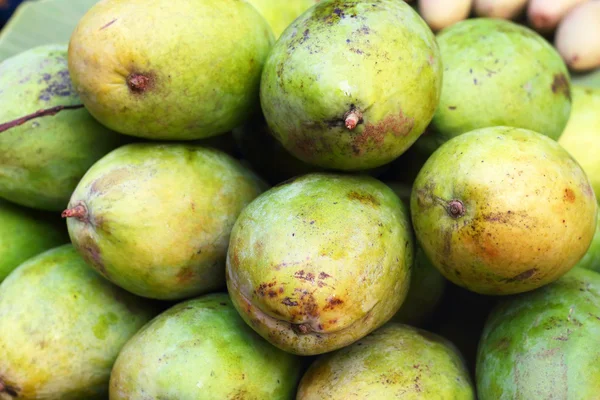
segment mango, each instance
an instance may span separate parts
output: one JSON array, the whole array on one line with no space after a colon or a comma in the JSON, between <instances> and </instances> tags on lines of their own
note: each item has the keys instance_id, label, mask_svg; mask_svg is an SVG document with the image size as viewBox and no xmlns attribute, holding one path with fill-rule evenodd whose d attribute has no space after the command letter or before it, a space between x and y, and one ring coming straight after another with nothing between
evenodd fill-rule
<instances>
[{"instance_id":1,"label":"mango","mask_svg":"<svg viewBox=\"0 0 600 400\"><path fill-rule=\"evenodd\" d=\"M155 315L156 309L153 305L115 286L90 269L71 245L67 244L47 251L28 260L12 272L0 285L0 381L0 400L20 399L27 400L106 400L111 370L119 352L128 340Z\"/></svg>"},{"instance_id":2,"label":"mango","mask_svg":"<svg viewBox=\"0 0 600 400\"><path fill-rule=\"evenodd\" d=\"M581 167L557 142L544 135L520 128L492 127L472 131L456 137L442 145L427 161L417 176L411 195L411 215L417 239L429 259L447 279L474 292L490 295L504 295L530 291L555 281L575 266L588 250L596 229L598 209L597 201L588 179Z\"/></svg>"},{"instance_id":3,"label":"mango","mask_svg":"<svg viewBox=\"0 0 600 400\"><path fill-rule=\"evenodd\" d=\"M0 283L4 280L10 273L22 263L34 256L47 250L68 242L68 236L66 230L62 227L48 215L23 208L4 201L0 199Z\"/></svg>"},{"instance_id":4,"label":"mango","mask_svg":"<svg viewBox=\"0 0 600 400\"><path fill-rule=\"evenodd\" d=\"M96 3L80 20L69 41L69 70L75 87L87 109L101 123L123 134L155 140L194 140L222 134L236 127L258 109L260 77L266 57L275 38L267 22L254 7L245 1L233 0L155 0L150 4L145 0L108 0Z\"/></svg>"},{"instance_id":5,"label":"mango","mask_svg":"<svg viewBox=\"0 0 600 400\"><path fill-rule=\"evenodd\" d=\"M414 252L414 241L407 210L400 200L388 186L370 176L313 173L288 181L269 190L254 200L242 211L233 228L227 256L227 287L234 304L246 322L264 338L284 351L302 355L320 354L349 345L385 323L396 313L406 298Z\"/></svg>"},{"instance_id":6,"label":"mango","mask_svg":"<svg viewBox=\"0 0 600 400\"><path fill-rule=\"evenodd\" d=\"M289 152L304 162L323 168L346 171L359 171L379 167L397 158L417 140L431 120L438 103L442 81L442 71L439 51L433 34L425 22L411 6L402 1L390 0L324 0L307 10L286 29L270 52L262 75L260 97L265 118L273 134Z\"/></svg>"},{"instance_id":7,"label":"mango","mask_svg":"<svg viewBox=\"0 0 600 400\"><path fill-rule=\"evenodd\" d=\"M214 293L179 303L159 315L140 330L124 347L115 363L110 380L110 400L178 399L183 400L241 399L248 400L293 400L303 365L299 357L284 352L271 345L252 330L240 317L226 293Z\"/></svg>"},{"instance_id":8,"label":"mango","mask_svg":"<svg viewBox=\"0 0 600 400\"><path fill-rule=\"evenodd\" d=\"M371 399L375 400L398 398L409 400L426 399L442 399L475 400L475 391L461 355L449 341L437 335L424 330L396 323L389 323L355 343L338 351L320 356L310 367L302 379L299 386L297 400L358 400Z\"/></svg>"},{"instance_id":9,"label":"mango","mask_svg":"<svg viewBox=\"0 0 600 400\"><path fill-rule=\"evenodd\" d=\"M600 391L600 301L600 274L584 269L576 268L555 282L538 290L509 298L497 305L487 321L479 346L477 364L477 380L478 396L480 400L514 399L595 399Z\"/></svg>"},{"instance_id":10,"label":"mango","mask_svg":"<svg viewBox=\"0 0 600 400\"><path fill-rule=\"evenodd\" d=\"M92 164L107 153L123 143L123 139L97 122L83 106L71 82L67 65L67 45L45 45L31 49L7 59L0 64L0 152L0 197L24 206L49 211L59 211L63 209L81 177Z\"/></svg>"},{"instance_id":11,"label":"mango","mask_svg":"<svg viewBox=\"0 0 600 400\"><path fill-rule=\"evenodd\" d=\"M264 183L236 160L219 150L188 144L137 143L124 146L108 154L90 168L78 185L69 203L69 208L63 212L72 242L84 259L103 276L126 290L143 297L166 300L178 300L225 288L225 260L230 232L236 219L243 208L267 187Z\"/></svg>"},{"instance_id":12,"label":"mango","mask_svg":"<svg viewBox=\"0 0 600 400\"><path fill-rule=\"evenodd\" d=\"M285 1L277 0L246 0L251 4L265 17L271 28L276 39L280 36L283 31L298 17L309 8L321 0L289 0Z\"/></svg>"}]
</instances>

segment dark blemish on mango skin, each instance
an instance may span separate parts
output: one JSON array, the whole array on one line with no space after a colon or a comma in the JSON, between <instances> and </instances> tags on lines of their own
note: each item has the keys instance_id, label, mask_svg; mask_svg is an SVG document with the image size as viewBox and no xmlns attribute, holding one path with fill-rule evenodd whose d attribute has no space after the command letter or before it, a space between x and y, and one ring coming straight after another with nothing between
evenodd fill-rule
<instances>
[{"instance_id":1,"label":"dark blemish on mango skin","mask_svg":"<svg viewBox=\"0 0 600 400\"><path fill-rule=\"evenodd\" d=\"M532 269L528 270L512 278L507 279L503 280L507 283L511 283L518 282L526 280L531 277L538 271L536 267Z\"/></svg>"},{"instance_id":2,"label":"dark blemish on mango skin","mask_svg":"<svg viewBox=\"0 0 600 400\"><path fill-rule=\"evenodd\" d=\"M328 304L324 307L325 312L327 310L332 310L338 306L344 303L344 301L340 299L336 298L331 298L328 300Z\"/></svg>"},{"instance_id":3,"label":"dark blemish on mango skin","mask_svg":"<svg viewBox=\"0 0 600 400\"><path fill-rule=\"evenodd\" d=\"M551 89L554 94L562 94L566 97L571 101L572 97L571 96L571 91L568 79L565 75L561 73L562 74L555 74L552 85L551 84Z\"/></svg>"},{"instance_id":4,"label":"dark blemish on mango skin","mask_svg":"<svg viewBox=\"0 0 600 400\"><path fill-rule=\"evenodd\" d=\"M193 279L195 275L194 272L193 268L189 267L187 267L182 269L178 272L176 276L179 283L184 283L189 281Z\"/></svg>"},{"instance_id":5,"label":"dark blemish on mango skin","mask_svg":"<svg viewBox=\"0 0 600 400\"><path fill-rule=\"evenodd\" d=\"M16 387L10 386L5 384L1 376L0 377L0 393L5 393L14 398L18 398L18 391L19 391Z\"/></svg>"},{"instance_id":6,"label":"dark blemish on mango skin","mask_svg":"<svg viewBox=\"0 0 600 400\"><path fill-rule=\"evenodd\" d=\"M149 90L153 89L155 85L156 78L154 74L149 72L143 73L139 73L135 72L128 75L126 79L126 83L130 90L134 94L142 94Z\"/></svg>"},{"instance_id":7,"label":"dark blemish on mango skin","mask_svg":"<svg viewBox=\"0 0 600 400\"><path fill-rule=\"evenodd\" d=\"M54 76L45 73L38 83L44 81L48 84L40 93L39 100L48 101L55 97L69 97L75 95L75 91L72 85L68 69L58 71Z\"/></svg>"},{"instance_id":8,"label":"dark blemish on mango skin","mask_svg":"<svg viewBox=\"0 0 600 400\"><path fill-rule=\"evenodd\" d=\"M564 191L564 200L570 203L574 203L576 199L576 198L575 194L573 190L569 188L566 188Z\"/></svg>"},{"instance_id":9,"label":"dark blemish on mango skin","mask_svg":"<svg viewBox=\"0 0 600 400\"><path fill-rule=\"evenodd\" d=\"M118 20L116 18L106 24L99 29L102 30L103 30L107 28L113 24Z\"/></svg>"},{"instance_id":10,"label":"dark blemish on mango skin","mask_svg":"<svg viewBox=\"0 0 600 400\"><path fill-rule=\"evenodd\" d=\"M380 203L378 199L372 195L368 193L353 191L352 191L348 193L347 197L351 200L356 200L364 204L373 206L375 207L380 205Z\"/></svg>"}]
</instances>

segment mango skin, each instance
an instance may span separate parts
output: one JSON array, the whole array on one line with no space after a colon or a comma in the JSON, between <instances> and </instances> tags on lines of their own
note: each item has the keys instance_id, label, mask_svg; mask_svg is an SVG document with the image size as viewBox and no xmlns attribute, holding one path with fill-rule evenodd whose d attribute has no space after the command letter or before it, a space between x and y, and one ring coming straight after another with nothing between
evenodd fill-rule
<instances>
[{"instance_id":1,"label":"mango skin","mask_svg":"<svg viewBox=\"0 0 600 400\"><path fill-rule=\"evenodd\" d=\"M122 146L99 160L85 175L74 192L69 204L70 209L82 204L87 210L87 219L68 218L67 224L71 240L84 259L103 276L126 290L143 297L166 300L182 299L225 288L225 261L230 231L241 210L265 189L266 185L235 159L219 150L184 144L139 143Z\"/></svg>"},{"instance_id":2,"label":"mango skin","mask_svg":"<svg viewBox=\"0 0 600 400\"><path fill-rule=\"evenodd\" d=\"M88 110L103 124L124 134L156 140L194 140L225 133L241 123L258 109L260 77L264 62L274 40L270 27L257 10L245 1L233 0L155 0L150 7L146 0L106 0L98 3L83 16L73 33L69 45L69 70L75 86ZM131 90L127 78L133 74L141 74L149 81L144 91Z\"/></svg>"},{"instance_id":3,"label":"mango skin","mask_svg":"<svg viewBox=\"0 0 600 400\"><path fill-rule=\"evenodd\" d=\"M444 294L447 281L428 259L419 244L415 243L414 259L411 271L411 279L407 296L400 309L390 321L398 322L414 326L420 326L426 322L430 318L440 302ZM403 202L408 209L410 205L411 188L407 185L395 182L385 182L396 194Z\"/></svg>"},{"instance_id":4,"label":"mango skin","mask_svg":"<svg viewBox=\"0 0 600 400\"><path fill-rule=\"evenodd\" d=\"M165 398L183 400L238 399L251 400L293 400L300 376L302 363L299 358L275 348L253 331L240 317L226 293L214 293L180 303L159 315L142 329L127 343L115 363L110 382L110 400L140 400Z\"/></svg>"},{"instance_id":5,"label":"mango skin","mask_svg":"<svg viewBox=\"0 0 600 400\"><path fill-rule=\"evenodd\" d=\"M477 386L480 400L539 399L596 399L600 390L600 303L600 273L576 268L557 281L538 290L513 297L497 306L488 319L479 345L477 367Z\"/></svg>"},{"instance_id":6,"label":"mango skin","mask_svg":"<svg viewBox=\"0 0 600 400\"><path fill-rule=\"evenodd\" d=\"M321 354L347 345L363 337L389 320L401 306L407 294L413 257L414 243L408 213L402 203L389 187L371 177L315 173L300 177L265 192L243 210L233 228L227 256L227 287L234 304L246 322L263 337L284 351L302 355Z\"/></svg>"},{"instance_id":7,"label":"mango skin","mask_svg":"<svg viewBox=\"0 0 600 400\"><path fill-rule=\"evenodd\" d=\"M600 88L595 89L576 86L573 87L573 107L569 121L558 142L577 160L584 170L590 180L595 193L600 193L600 161L598 157L600 150L600 112Z\"/></svg>"},{"instance_id":8,"label":"mango skin","mask_svg":"<svg viewBox=\"0 0 600 400\"><path fill-rule=\"evenodd\" d=\"M60 111L53 116L39 117L0 133L0 197L21 205L42 210L59 211L63 209L81 177L94 162L122 143L123 138L101 125L83 108ZM81 101L72 85L67 66L67 45L44 45L24 52L2 62L0 68L0 124L15 120L38 111L58 106L80 105Z\"/></svg>"},{"instance_id":9,"label":"mango skin","mask_svg":"<svg viewBox=\"0 0 600 400\"><path fill-rule=\"evenodd\" d=\"M260 12L269 24L276 39L278 39L281 34L295 19L312 6L321 0L289 0L285 1L277 0L246 0L251 4Z\"/></svg>"},{"instance_id":10,"label":"mango skin","mask_svg":"<svg viewBox=\"0 0 600 400\"><path fill-rule=\"evenodd\" d=\"M260 97L263 113L274 135L288 151L304 162L329 169L353 171L379 167L398 157L416 141L432 118L440 96L442 80L442 66L434 35L415 10L402 1L382 0L326 0L307 10L286 29L272 49L266 62L262 76ZM351 131L345 125L346 114L355 108L362 113L362 121Z\"/></svg>"},{"instance_id":11,"label":"mango skin","mask_svg":"<svg viewBox=\"0 0 600 400\"><path fill-rule=\"evenodd\" d=\"M419 140L418 147L429 154L447 140L472 130L495 126L509 126L532 130L557 140L566 126L571 111L570 76L563 60L551 44L533 30L511 21L485 18L473 18L455 24L439 33L437 39L444 68L443 86L438 108L433 118L430 133Z\"/></svg>"},{"instance_id":12,"label":"mango skin","mask_svg":"<svg viewBox=\"0 0 600 400\"><path fill-rule=\"evenodd\" d=\"M458 285L480 294L495 295L513 294L532 290L556 280L570 270L586 253L596 230L598 207L590 182L579 165L556 141L533 131L507 127L493 127L472 131L456 137L442 145L426 162L416 179L411 196L411 213L416 236L426 255L445 277ZM451 215L450 204L454 200L462 201L465 214L457 218Z\"/></svg>"},{"instance_id":13,"label":"mango skin","mask_svg":"<svg viewBox=\"0 0 600 400\"><path fill-rule=\"evenodd\" d=\"M15 205L0 199L0 283L4 280L10 273L22 263L34 256L45 251L68 242L69 240L66 230L61 227L45 215Z\"/></svg>"},{"instance_id":14,"label":"mango skin","mask_svg":"<svg viewBox=\"0 0 600 400\"><path fill-rule=\"evenodd\" d=\"M0 380L6 388L0 395L0 400L57 400L106 399L111 369L119 352L131 336L155 315L155 309L150 304L115 286L91 270L69 243L47 251L20 265L0 286Z\"/></svg>"},{"instance_id":15,"label":"mango skin","mask_svg":"<svg viewBox=\"0 0 600 400\"><path fill-rule=\"evenodd\" d=\"M600 273L600 211L599 211L596 228L592 241L586 253L576 265L578 267L589 269Z\"/></svg>"},{"instance_id":16,"label":"mango skin","mask_svg":"<svg viewBox=\"0 0 600 400\"><path fill-rule=\"evenodd\" d=\"M442 399L475 400L475 391L461 355L450 342L438 335L413 327L396 323L389 323L356 343L335 352L320 356L304 375L299 386L297 400L327 400L400 399L414 400L421 399Z\"/></svg>"}]
</instances>

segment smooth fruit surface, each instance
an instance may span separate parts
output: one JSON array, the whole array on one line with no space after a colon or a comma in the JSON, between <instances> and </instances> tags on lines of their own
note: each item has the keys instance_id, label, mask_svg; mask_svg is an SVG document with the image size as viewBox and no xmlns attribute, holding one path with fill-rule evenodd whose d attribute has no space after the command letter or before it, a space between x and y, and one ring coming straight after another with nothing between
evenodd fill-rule
<instances>
[{"instance_id":1,"label":"smooth fruit surface","mask_svg":"<svg viewBox=\"0 0 600 400\"><path fill-rule=\"evenodd\" d=\"M577 161L583 168L591 182L595 193L600 193L600 157L597 156L600 154L600 111L600 88L586 88L575 85L573 89L573 109L568 123L558 142L577 160Z\"/></svg>"},{"instance_id":2,"label":"smooth fruit surface","mask_svg":"<svg viewBox=\"0 0 600 400\"><path fill-rule=\"evenodd\" d=\"M69 69L75 87L88 110L105 125L121 133L150 139L173 140L186 140L199 139L227 132L244 121L251 113L257 110L261 70L274 39L269 25L256 9L245 1L233 0L155 0L149 3L145 0L107 0L99 2L82 17L69 42Z\"/></svg>"},{"instance_id":3,"label":"smooth fruit surface","mask_svg":"<svg viewBox=\"0 0 600 400\"><path fill-rule=\"evenodd\" d=\"M309 8L321 0L289 0L285 1L277 0L246 0L251 4L263 15L272 28L275 38L278 38L285 29L298 17Z\"/></svg>"},{"instance_id":4,"label":"smooth fruit surface","mask_svg":"<svg viewBox=\"0 0 600 400\"><path fill-rule=\"evenodd\" d=\"M474 18L457 23L441 32L437 37L444 70L443 86L439 104L432 122L432 131L419 142L419 146L432 151L450 138L477 129L496 126L508 126L532 130L557 140L567 123L571 108L570 77L565 63L551 44L531 29L508 20L481 18Z\"/></svg>"},{"instance_id":5,"label":"smooth fruit surface","mask_svg":"<svg viewBox=\"0 0 600 400\"><path fill-rule=\"evenodd\" d=\"M45 215L0 200L0 283L5 278L18 266L30 258L44 251L68 242L67 230L60 229L59 225L52 221Z\"/></svg>"},{"instance_id":6,"label":"smooth fruit surface","mask_svg":"<svg viewBox=\"0 0 600 400\"><path fill-rule=\"evenodd\" d=\"M65 245L47 251L20 265L0 286L0 382L0 400L55 400L106 399L111 368L121 348L133 334L154 316L155 311L149 304L110 283L90 269L71 245Z\"/></svg>"},{"instance_id":7,"label":"smooth fruit surface","mask_svg":"<svg viewBox=\"0 0 600 400\"><path fill-rule=\"evenodd\" d=\"M161 314L143 328L127 343L116 362L110 379L110 400L178 399L183 400L239 399L250 400L293 400L302 364L299 358L275 348L253 331L240 317L226 293L216 293L179 303Z\"/></svg>"},{"instance_id":8,"label":"smooth fruit surface","mask_svg":"<svg viewBox=\"0 0 600 400\"><path fill-rule=\"evenodd\" d=\"M478 293L493 295L512 294L532 290L556 280L570 270L587 252L596 229L598 206L590 182L577 162L554 140L535 132L518 128L494 127L474 131L458 136L442 145L426 162L415 181L411 198L412 221L419 242L428 257L446 278L461 286Z\"/></svg>"},{"instance_id":9,"label":"smooth fruit surface","mask_svg":"<svg viewBox=\"0 0 600 400\"><path fill-rule=\"evenodd\" d=\"M225 288L225 261L230 231L240 211L266 187L255 175L230 156L218 150L192 145L178 144L141 143L124 146L110 153L95 164L82 179L72 197L65 213L72 242L87 262L108 279L129 291L141 296L159 299L180 299Z\"/></svg>"}]
</instances>

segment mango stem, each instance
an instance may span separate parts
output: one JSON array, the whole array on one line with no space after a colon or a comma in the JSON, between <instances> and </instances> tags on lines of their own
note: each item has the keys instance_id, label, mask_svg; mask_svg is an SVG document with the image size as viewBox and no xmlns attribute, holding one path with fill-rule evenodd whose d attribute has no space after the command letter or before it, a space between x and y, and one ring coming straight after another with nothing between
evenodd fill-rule
<instances>
[{"instance_id":1,"label":"mango stem","mask_svg":"<svg viewBox=\"0 0 600 400\"><path fill-rule=\"evenodd\" d=\"M81 204L78 205L72 208L64 210L61 215L62 218L75 218L81 221L85 220L87 216L87 209Z\"/></svg>"},{"instance_id":2,"label":"mango stem","mask_svg":"<svg viewBox=\"0 0 600 400\"><path fill-rule=\"evenodd\" d=\"M1 133L9 129L23 124L33 119L34 119L46 116L52 116L63 110L76 109L84 107L81 103L80 105L60 106L56 106L51 108L39 110L33 113L11 121L4 123L0 124L0 133Z\"/></svg>"}]
</instances>

